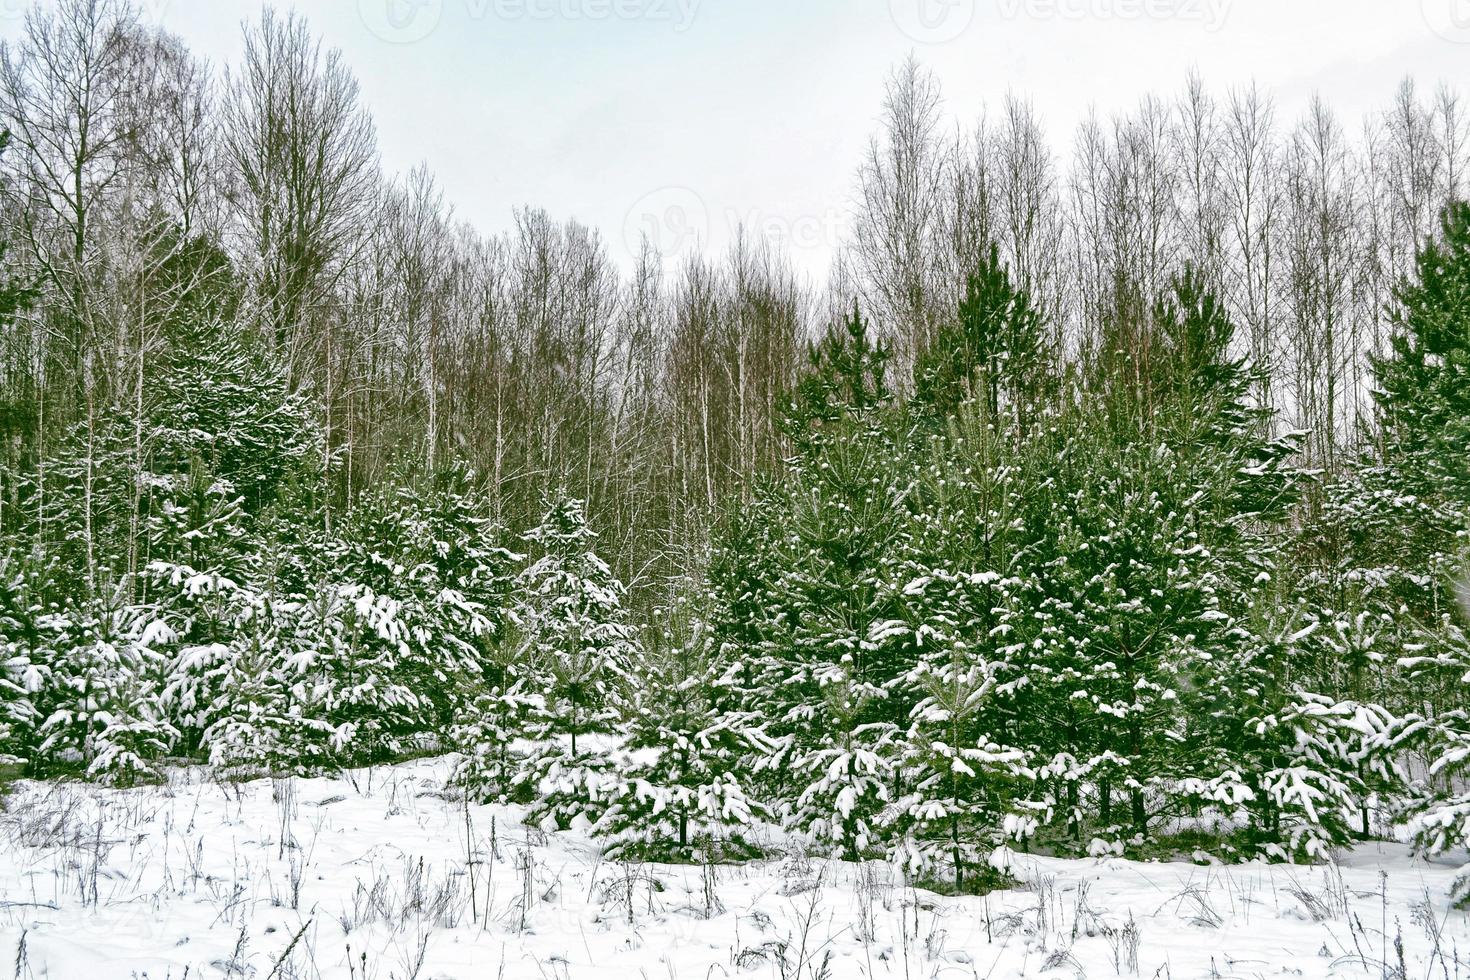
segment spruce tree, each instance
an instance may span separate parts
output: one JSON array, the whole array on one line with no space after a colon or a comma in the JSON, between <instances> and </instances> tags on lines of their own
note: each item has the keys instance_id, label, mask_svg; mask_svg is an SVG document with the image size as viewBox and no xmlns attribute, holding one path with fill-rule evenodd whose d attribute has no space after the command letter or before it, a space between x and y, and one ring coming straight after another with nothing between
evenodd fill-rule
<instances>
[{"instance_id":1,"label":"spruce tree","mask_svg":"<svg viewBox=\"0 0 1470 980\"><path fill-rule=\"evenodd\" d=\"M670 606L655 610L635 672L644 682L633 692L629 714L629 738L622 766L593 831L609 842L609 857L686 861L739 859L752 853L747 831L764 809L753 796L745 760L770 750L758 717L736 705L731 670L723 667L697 605L696 586L688 580L677 584Z\"/></svg>"},{"instance_id":2,"label":"spruce tree","mask_svg":"<svg viewBox=\"0 0 1470 980\"><path fill-rule=\"evenodd\" d=\"M38 720L36 697L47 681L46 657L39 645L44 635L41 620L46 610L40 595L42 582L31 561L21 556L7 555L0 558L0 765L28 762L35 747L34 736Z\"/></svg>"},{"instance_id":3,"label":"spruce tree","mask_svg":"<svg viewBox=\"0 0 1470 980\"><path fill-rule=\"evenodd\" d=\"M640 646L623 606L623 586L593 549L597 535L587 524L583 502L569 496L563 488L552 495L543 521L525 535L535 558L517 579L518 613L522 637L521 658L545 706L545 715L533 729L542 737L541 748L523 766L515 781L536 799L528 818L548 829L593 823L612 779L607 755L588 743L589 736L608 736L624 712L631 683L630 670Z\"/></svg>"},{"instance_id":4,"label":"spruce tree","mask_svg":"<svg viewBox=\"0 0 1470 980\"><path fill-rule=\"evenodd\" d=\"M1428 854L1470 845L1470 803L1462 789L1470 753L1470 716L1464 707L1470 695L1470 662L1465 625L1470 619L1466 542L1470 537L1470 467L1463 448L1470 442L1470 204L1454 201L1443 213L1439 235L1419 252L1413 276L1399 287L1395 312L1396 332L1387 355L1375 361L1381 429L1381 462L1362 473L1364 531L1373 536L1362 550L1377 581L1387 582L1394 598L1386 614L1407 625L1398 663L1433 710L1407 704L1393 731L1383 740L1392 751L1419 750L1430 758L1428 778L1414 787L1409 812L1417 845ZM1456 882L1455 899L1470 904L1470 868Z\"/></svg>"}]
</instances>

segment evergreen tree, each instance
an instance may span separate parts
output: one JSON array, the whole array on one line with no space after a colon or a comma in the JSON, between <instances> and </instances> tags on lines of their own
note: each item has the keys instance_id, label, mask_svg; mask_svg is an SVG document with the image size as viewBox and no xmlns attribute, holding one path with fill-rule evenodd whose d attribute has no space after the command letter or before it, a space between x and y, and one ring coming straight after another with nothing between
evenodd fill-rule
<instances>
[{"instance_id":1,"label":"evergreen tree","mask_svg":"<svg viewBox=\"0 0 1470 980\"><path fill-rule=\"evenodd\" d=\"M1198 495L1199 561L1214 571L1216 601L1212 637L1192 684L1179 693L1191 714L1189 768L1180 792L1195 805L1208 803L1228 825L1241 807L1249 819L1235 842L1243 853L1281 859L1320 859L1350 838L1349 820L1367 796L1368 742L1383 721L1381 712L1318 690L1308 665L1313 658L1304 643L1316 630L1298 622L1289 519L1298 501L1303 476L1292 461L1300 451L1300 432L1270 439L1268 417L1249 397L1254 386L1251 368L1231 355L1234 327L1220 303L1187 274L1158 315L1165 344L1165 396L1184 410L1173 416Z\"/></svg>"},{"instance_id":2,"label":"evergreen tree","mask_svg":"<svg viewBox=\"0 0 1470 980\"><path fill-rule=\"evenodd\" d=\"M235 775L310 773L330 764L328 749L334 731L326 715L320 675L310 668L317 637L303 634L303 604L242 589L228 597L228 607L234 612L233 627L227 641L183 649L179 664L186 676L204 678L213 699L198 705L194 723L204 726L199 740L211 765Z\"/></svg>"},{"instance_id":3,"label":"evergreen tree","mask_svg":"<svg viewBox=\"0 0 1470 980\"><path fill-rule=\"evenodd\" d=\"M908 711L895 686L911 662L911 653L892 637L876 643L870 637L874 625L894 619L900 604L893 567L900 561L911 477L902 461L907 443L885 379L887 352L872 343L856 308L844 324L834 325L812 350L810 369L797 386L782 423L795 450L785 474L761 487L748 519L734 524L734 533L748 536L756 548L716 563L717 640L742 659L734 678L748 710L769 719L775 751L752 761L764 777L767 793L792 827L837 853L851 856L883 843L879 815L888 807L899 722Z\"/></svg>"},{"instance_id":4,"label":"evergreen tree","mask_svg":"<svg viewBox=\"0 0 1470 980\"><path fill-rule=\"evenodd\" d=\"M524 761L513 746L517 739L528 737L546 724L548 713L543 695L528 692L532 685L528 679L520 678L514 664L502 663L493 668L492 674L470 699L462 719L451 728L451 742L462 752L454 771L454 781L466 794L480 802L504 802L514 797ZM515 649L513 638L508 649L512 654ZM524 785L520 789L531 791L532 787Z\"/></svg>"},{"instance_id":5,"label":"evergreen tree","mask_svg":"<svg viewBox=\"0 0 1470 980\"><path fill-rule=\"evenodd\" d=\"M146 580L139 577L154 560L187 565L197 571L208 571L207 547L214 544L205 509L218 509L215 519L236 520L223 510L236 506L251 520L261 514L286 486L322 465L322 439L304 396L288 393L277 369L234 324L186 319L176 322L161 355L147 361L140 393L101 416L73 424L57 441L44 468L48 486L29 488L34 497L44 492L46 543L72 578L60 583L70 594L92 598L122 584L130 595L147 600ZM235 557L251 549L236 547Z\"/></svg>"},{"instance_id":6,"label":"evergreen tree","mask_svg":"<svg viewBox=\"0 0 1470 980\"><path fill-rule=\"evenodd\" d=\"M568 738L572 755L578 754L577 736L591 732L608 732L617 721L627 690L631 658L638 648L635 631L627 624L622 604L623 587L593 549L597 537L587 524L582 501L569 497L563 489L554 496L541 524L525 535L538 554L535 561L521 573L516 586L521 605L520 619L527 644L527 660L549 674L548 710L562 719L555 723Z\"/></svg>"},{"instance_id":7,"label":"evergreen tree","mask_svg":"<svg viewBox=\"0 0 1470 980\"><path fill-rule=\"evenodd\" d=\"M892 857L912 874L930 879L947 869L958 892L983 875L994 849L1010 837L1023 838L1034 830L1039 812L1026 808L1024 794L1033 778L1025 751L996 742L985 720L997 687L997 666L974 655L962 639L941 646L934 656L924 658L908 680L926 696L914 707L902 746L903 767L913 790L899 800L894 816L901 833Z\"/></svg>"},{"instance_id":8,"label":"evergreen tree","mask_svg":"<svg viewBox=\"0 0 1470 980\"><path fill-rule=\"evenodd\" d=\"M1030 651L1036 623L1026 614L1036 590L1030 580L1035 534L1026 522L1025 495L1034 477L1020 430L995 413L991 399L983 393L955 407L945 434L932 440L930 462L920 473L912 548L902 588L906 618L888 625L884 631L912 632L907 641L918 655L902 683L913 703L902 740L902 783L907 788L894 809L900 835L894 855L914 874L935 878L946 872L958 890L983 878L990 851L1008 837L1024 836L1034 828L1035 818L1025 816L1033 777L1027 751L999 743L1027 732L1018 714L1018 696L1029 688Z\"/></svg>"},{"instance_id":9,"label":"evergreen tree","mask_svg":"<svg viewBox=\"0 0 1470 980\"><path fill-rule=\"evenodd\" d=\"M1197 737L1207 748L1198 768L1212 774L1184 779L1180 792L1196 804L1213 808L1227 823L1240 810L1248 817L1227 845L1243 856L1262 856L1274 860L1323 860L1352 839L1354 815L1366 818L1366 804L1372 788L1391 777L1384 760L1370 750L1391 721L1383 709L1316 692L1305 684L1300 665L1313 657L1305 650L1318 626L1312 621L1288 634L1294 624L1263 607L1253 622L1238 624L1239 642L1213 666L1208 686L1196 700L1209 714Z\"/></svg>"},{"instance_id":10,"label":"evergreen tree","mask_svg":"<svg viewBox=\"0 0 1470 980\"><path fill-rule=\"evenodd\" d=\"M743 760L769 751L758 717L736 707L729 671L722 672L709 635L693 605L692 584L680 584L670 610L655 610L656 625L650 627L636 674L644 681L632 698L630 733L623 769L593 830L609 841L608 856L681 861L730 859L749 855L751 846L744 833L764 809L752 796Z\"/></svg>"},{"instance_id":11,"label":"evergreen tree","mask_svg":"<svg viewBox=\"0 0 1470 980\"><path fill-rule=\"evenodd\" d=\"M41 694L43 720L38 731L38 754L46 769L77 769L92 777L126 785L155 776L157 763L178 738L178 732L168 721L160 698L161 678L169 659L166 651L176 638L168 625L126 606L112 610L100 603L68 615L54 615L47 624L47 644L52 653L47 684Z\"/></svg>"},{"instance_id":12,"label":"evergreen tree","mask_svg":"<svg viewBox=\"0 0 1470 980\"><path fill-rule=\"evenodd\" d=\"M351 604L341 607L351 622L349 659L337 662L339 693L356 689L369 700L350 710L362 735L381 721L370 699L383 696L401 717L372 737L398 752L411 741L427 747L438 744L484 680L485 668L507 628L511 565L520 557L500 547L486 499L473 488L472 474L453 467L421 481L402 478L361 496L325 547L324 578Z\"/></svg>"},{"instance_id":13,"label":"evergreen tree","mask_svg":"<svg viewBox=\"0 0 1470 980\"><path fill-rule=\"evenodd\" d=\"M186 751L206 750L218 760L240 761L221 747L222 726L279 674L259 660L258 631L271 595L279 595L271 556L278 551L264 529L297 485L321 465L321 438L302 398L286 394L277 372L241 332L204 315L220 313L212 296L201 296L172 326L173 341L151 373L152 382L133 448L144 450L140 497L136 502L135 604L167 623L175 638L161 696ZM292 518L313 524L310 514L297 511ZM264 674L246 672L250 663L261 667ZM260 732L257 738L269 741L276 733Z\"/></svg>"},{"instance_id":14,"label":"evergreen tree","mask_svg":"<svg viewBox=\"0 0 1470 980\"><path fill-rule=\"evenodd\" d=\"M543 740L540 750L527 760L515 781L536 799L528 818L546 828L591 824L613 778L608 756L588 744L588 735L608 735L623 714L631 681L629 671L640 649L636 633L626 620L622 585L593 550L596 535L587 524L583 503L559 490L551 499L543 522L525 535L537 557L517 578L518 613L523 639L521 657L545 704L545 715L534 728Z\"/></svg>"},{"instance_id":15,"label":"evergreen tree","mask_svg":"<svg viewBox=\"0 0 1470 980\"><path fill-rule=\"evenodd\" d=\"M1470 463L1462 449L1470 442L1470 203L1458 201L1448 205L1441 219L1440 234L1426 244L1416 259L1414 275L1398 287L1393 315L1396 328L1386 355L1374 361L1383 453L1403 480L1410 481L1418 496L1444 499L1470 507Z\"/></svg>"},{"instance_id":16,"label":"evergreen tree","mask_svg":"<svg viewBox=\"0 0 1470 980\"><path fill-rule=\"evenodd\" d=\"M1424 854L1437 855L1456 848L1470 848L1470 792L1466 789L1470 768L1470 701L1470 634L1458 624L1448 624L1436 639L1432 654L1407 657L1403 663L1411 679L1451 677L1459 695L1449 702L1453 706L1433 716L1415 713L1405 716L1384 739L1395 753L1412 748L1426 750L1430 760L1426 780L1410 798L1410 825L1416 847ZM1470 906L1470 862L1459 871L1452 888L1452 899L1461 906Z\"/></svg>"},{"instance_id":17,"label":"evergreen tree","mask_svg":"<svg viewBox=\"0 0 1470 980\"><path fill-rule=\"evenodd\" d=\"M863 721L873 715L873 704L882 696L856 681L843 663L828 664L814 672L821 693L820 718L830 727L829 733L795 755L791 764L793 781L803 787L788 808L787 824L803 833L819 851L854 862L887 843L886 823L898 753L899 725L885 720Z\"/></svg>"},{"instance_id":18,"label":"evergreen tree","mask_svg":"<svg viewBox=\"0 0 1470 980\"><path fill-rule=\"evenodd\" d=\"M1037 677L1068 741L1041 771L1067 793L1068 823L1078 829L1077 790L1090 784L1103 828L1114 827L1113 793L1125 790L1132 833L1145 834L1154 816L1179 812L1201 775L1224 768L1258 782L1275 763L1251 754L1241 726L1249 718L1275 718L1299 697L1291 678L1256 639L1251 624L1274 609L1261 607L1284 542L1264 529L1279 528L1294 497L1293 438L1268 439L1260 412L1249 403L1250 371L1230 354L1233 327L1223 307L1188 269L1150 316L1143 338L1124 331L1107 340L1084 394L1104 408L1088 420L1069 408L1047 481L1036 495L1051 513L1039 523L1049 528L1041 557L1041 607L1048 623Z\"/></svg>"},{"instance_id":19,"label":"evergreen tree","mask_svg":"<svg viewBox=\"0 0 1470 980\"><path fill-rule=\"evenodd\" d=\"M1421 702L1409 705L1383 741L1391 752L1415 749L1430 757L1428 778L1416 787L1408 809L1417 845L1428 854L1470 845L1470 803L1462 789L1470 758L1470 716L1465 711L1470 673L1470 646L1466 640L1466 542L1470 537L1470 468L1463 448L1470 440L1470 204L1455 201L1444 210L1439 236L1418 254L1414 275L1397 290L1396 331L1388 355L1375 361L1383 459L1362 473L1359 507L1364 535L1360 577L1387 586L1386 616L1406 622L1398 663L1415 686ZM1455 899L1470 904L1470 868L1456 880Z\"/></svg>"},{"instance_id":20,"label":"evergreen tree","mask_svg":"<svg viewBox=\"0 0 1470 980\"><path fill-rule=\"evenodd\" d=\"M1007 422L1026 425L1046 403L1052 386L1042 317L1026 291L1014 287L993 243L976 270L967 277L964 297L958 305L955 321L943 327L915 365L914 406L943 418L955 414L961 403L976 398L1000 428L1010 427Z\"/></svg>"},{"instance_id":21,"label":"evergreen tree","mask_svg":"<svg viewBox=\"0 0 1470 980\"><path fill-rule=\"evenodd\" d=\"M39 645L44 635L41 619L45 612L40 596L41 581L31 561L20 557L0 556L0 764L28 761L34 746L35 729L38 723L36 697L49 679L44 654Z\"/></svg>"}]
</instances>

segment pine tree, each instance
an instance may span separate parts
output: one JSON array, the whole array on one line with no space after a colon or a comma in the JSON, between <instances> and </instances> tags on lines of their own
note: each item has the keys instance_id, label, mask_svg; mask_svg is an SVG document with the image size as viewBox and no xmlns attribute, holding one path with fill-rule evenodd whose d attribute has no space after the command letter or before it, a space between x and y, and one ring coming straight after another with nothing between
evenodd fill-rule
<instances>
[{"instance_id":1,"label":"pine tree","mask_svg":"<svg viewBox=\"0 0 1470 980\"><path fill-rule=\"evenodd\" d=\"M1470 440L1470 203L1460 201L1449 204L1442 216L1439 236L1429 241L1417 257L1414 275L1397 289L1394 313L1395 332L1387 355L1374 361L1383 453L1404 478L1418 484L1419 496L1442 497L1462 505L1470 502L1470 464L1462 450Z\"/></svg>"},{"instance_id":2,"label":"pine tree","mask_svg":"<svg viewBox=\"0 0 1470 980\"><path fill-rule=\"evenodd\" d=\"M1208 720L1195 734L1208 751L1198 754L1196 768L1213 774L1184 779L1180 792L1198 805L1211 807L1227 822L1239 810L1248 818L1227 844L1241 856L1285 860L1324 860L1352 839L1354 816L1366 817L1365 807L1372 788L1391 777L1384 759L1371 748L1387 729L1391 718L1381 708L1316 692L1304 682L1300 665L1314 658L1306 649L1319 625L1281 618L1281 612L1262 606L1248 622L1235 625L1238 640L1212 667L1209 681L1195 701Z\"/></svg>"},{"instance_id":3,"label":"pine tree","mask_svg":"<svg viewBox=\"0 0 1470 980\"><path fill-rule=\"evenodd\" d=\"M793 780L803 788L788 809L787 824L803 833L819 851L854 862L887 843L887 817L898 753L898 724L883 720L865 721L876 698L871 688L856 681L843 663L834 663L818 669L814 677L822 694L821 719L831 726L830 734L796 754L791 764Z\"/></svg>"},{"instance_id":4,"label":"pine tree","mask_svg":"<svg viewBox=\"0 0 1470 980\"><path fill-rule=\"evenodd\" d=\"M144 441L154 473L184 473L200 465L235 489L246 512L257 515L277 499L288 484L322 465L323 445L321 432L305 394L288 392L281 370L242 328L226 321L193 316L181 318L146 390Z\"/></svg>"},{"instance_id":5,"label":"pine tree","mask_svg":"<svg viewBox=\"0 0 1470 980\"><path fill-rule=\"evenodd\" d=\"M1015 287L993 243L975 272L968 276L964 296L957 308L955 321L943 327L915 365L914 407L942 418L954 415L962 403L975 399L988 415L1000 428L1028 425L1047 403L1054 380L1049 376L1043 318L1026 291Z\"/></svg>"},{"instance_id":6,"label":"pine tree","mask_svg":"<svg viewBox=\"0 0 1470 980\"><path fill-rule=\"evenodd\" d=\"M520 618L528 647L528 660L549 672L548 710L565 719L558 724L569 738L572 755L577 755L577 735L611 730L626 692L630 661L637 648L636 632L627 624L622 602L623 587L593 549L597 537L587 524L582 501L569 497L563 489L554 496L541 524L525 536L539 556L520 576L516 587L522 603Z\"/></svg>"},{"instance_id":7,"label":"pine tree","mask_svg":"<svg viewBox=\"0 0 1470 980\"><path fill-rule=\"evenodd\" d=\"M1048 569L1044 590L1054 598L1059 636L1051 660L1052 674L1068 687L1061 700L1078 709L1067 722L1078 738L1069 748L1097 793L1097 816L1105 830L1115 824L1113 791L1124 789L1134 834L1147 831L1149 795L1162 791L1181 771L1186 715L1178 694L1212 655L1221 620L1218 571L1207 562L1198 538L1198 512L1188 505L1192 476L1171 446L1111 446L1107 440L1079 440L1069 450L1057 477L1067 487L1054 518L1059 560Z\"/></svg>"},{"instance_id":8,"label":"pine tree","mask_svg":"<svg viewBox=\"0 0 1470 980\"><path fill-rule=\"evenodd\" d=\"M1029 580L1035 532L1026 522L1026 494L1034 478L1022 429L983 391L951 409L945 431L930 441L930 461L918 475L913 534L902 574L903 618L879 628L882 633L903 635L917 658L901 682L912 707L901 739L901 782L905 789L892 814L898 836L893 855L913 874L933 879L947 873L958 890L984 879L991 851L1008 837L1026 836L1037 821L1027 810L1033 776L1026 750L998 742L1024 733L1015 696L1030 684L1030 647L1035 627L1027 613L1036 588Z\"/></svg>"},{"instance_id":9,"label":"pine tree","mask_svg":"<svg viewBox=\"0 0 1470 980\"><path fill-rule=\"evenodd\" d=\"M544 696L528 692L529 680L515 678L509 664L494 672L470 699L462 718L451 730L451 743L459 747L461 755L455 766L453 781L469 796L479 802L504 802L512 798L517 789L516 781L522 770L522 761L513 744L544 727L549 717Z\"/></svg>"},{"instance_id":10,"label":"pine tree","mask_svg":"<svg viewBox=\"0 0 1470 980\"><path fill-rule=\"evenodd\" d=\"M439 744L485 680L485 670L508 628L511 567L520 557L501 547L486 498L473 488L473 475L452 467L421 480L404 477L361 496L324 549L328 562L322 573L351 606L343 606L355 623L351 661L340 665L346 673L339 680L369 695L369 688L405 707L408 713L380 736L400 746L414 741L427 748ZM363 630L364 614L372 621L372 630ZM369 704L353 711L374 713Z\"/></svg>"},{"instance_id":11,"label":"pine tree","mask_svg":"<svg viewBox=\"0 0 1470 980\"><path fill-rule=\"evenodd\" d=\"M154 560L186 564L198 571L207 571L207 547L216 544L204 509L217 509L216 518L232 523L238 517L222 510L237 506L243 516L254 520L293 481L322 464L321 436L303 396L286 393L278 372L238 328L214 322L183 321L173 328L179 332L156 362L149 361L140 401L130 401L101 417L76 423L57 440L44 469L46 502L45 527L56 538L48 543L61 566L72 571L71 581L57 583L73 595L91 598L121 585L132 596L146 601L146 581L138 577ZM236 547L236 555L250 553L248 547Z\"/></svg>"},{"instance_id":12,"label":"pine tree","mask_svg":"<svg viewBox=\"0 0 1470 980\"><path fill-rule=\"evenodd\" d=\"M1400 719L1397 726L1384 739L1395 753L1412 748L1429 751L1428 779L1410 799L1410 825L1416 847L1424 854L1437 855L1455 848L1470 848L1470 792L1465 789L1470 771L1470 693L1470 632L1457 624L1448 624L1436 639L1433 654L1406 657L1403 664L1412 680L1448 677L1458 680L1457 696L1450 703L1455 705L1431 717L1415 713ZM1461 906L1470 907L1470 862L1459 871L1452 888L1452 899Z\"/></svg>"},{"instance_id":13,"label":"pine tree","mask_svg":"<svg viewBox=\"0 0 1470 980\"><path fill-rule=\"evenodd\" d=\"M986 714L997 687L997 665L976 657L963 641L951 641L925 660L910 674L909 683L926 694L914 709L902 744L903 767L912 791L899 800L893 819L902 834L893 848L893 858L913 875L932 879L947 869L958 892L985 875L993 851L1009 838L1022 838L1034 831L1038 813L1025 808L1025 793L1033 779L1025 751L995 742Z\"/></svg>"},{"instance_id":14,"label":"pine tree","mask_svg":"<svg viewBox=\"0 0 1470 980\"><path fill-rule=\"evenodd\" d=\"M1249 717L1276 717L1299 693L1261 655L1250 625L1265 611L1256 607L1262 583L1270 582L1283 542L1259 531L1279 526L1294 498L1293 440L1267 438L1261 412L1249 403L1250 370L1230 354L1234 328L1224 308L1188 269L1150 315L1143 339L1123 331L1106 339L1085 390L1104 410L1086 421L1072 408L1060 420L1068 438L1052 441L1055 455L1045 468L1051 475L1038 496L1050 513L1038 523L1050 529L1039 555L1042 612L1048 622L1038 671L1057 729L1068 732L1066 748L1041 769L1067 793L1068 822L1078 830L1076 792L1086 782L1095 791L1097 814L1105 829L1114 826L1113 793L1123 788L1133 835L1146 834L1153 814L1173 812L1195 789L1199 776L1222 767L1253 770L1272 763L1241 750L1248 741L1236 726ZM1273 681L1268 692L1257 682L1265 676Z\"/></svg>"},{"instance_id":15,"label":"pine tree","mask_svg":"<svg viewBox=\"0 0 1470 980\"><path fill-rule=\"evenodd\" d=\"M836 853L850 856L884 844L879 817L889 803L898 727L908 708L890 695L912 659L899 642L871 642L872 626L895 618L899 603L892 566L899 561L907 518L903 503L912 481L902 460L908 442L885 379L887 352L871 343L865 322L856 308L844 324L834 325L811 352L811 365L789 402L782 424L795 450L784 475L762 486L748 517L731 527L757 545L744 556L716 561L717 640L743 660L734 677L747 709L769 719L775 751L752 761L788 825Z\"/></svg>"}]
</instances>

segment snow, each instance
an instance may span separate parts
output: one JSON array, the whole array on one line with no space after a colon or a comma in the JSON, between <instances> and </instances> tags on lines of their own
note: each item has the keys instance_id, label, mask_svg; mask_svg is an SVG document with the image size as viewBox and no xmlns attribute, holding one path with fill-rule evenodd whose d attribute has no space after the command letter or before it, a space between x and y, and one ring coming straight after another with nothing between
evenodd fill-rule
<instances>
[{"instance_id":1,"label":"snow","mask_svg":"<svg viewBox=\"0 0 1470 980\"><path fill-rule=\"evenodd\" d=\"M190 977L439 978L449 977L624 978L793 977L1384 977L1404 967L1411 978L1470 976L1470 916L1446 907L1457 860L1426 864L1397 843L1364 844L1324 866L1139 863L1110 855L1074 861L1005 852L1021 887L980 897L946 897L904 885L891 864L809 860L796 852L716 869L603 862L597 844L578 833L546 834L523 826L517 806L465 806L446 786L452 759L422 760L327 778L221 783L205 768L173 769L166 785L114 791L79 783L19 783L0 812L0 960L22 978ZM789 843L772 830L772 848Z\"/></svg>"}]
</instances>

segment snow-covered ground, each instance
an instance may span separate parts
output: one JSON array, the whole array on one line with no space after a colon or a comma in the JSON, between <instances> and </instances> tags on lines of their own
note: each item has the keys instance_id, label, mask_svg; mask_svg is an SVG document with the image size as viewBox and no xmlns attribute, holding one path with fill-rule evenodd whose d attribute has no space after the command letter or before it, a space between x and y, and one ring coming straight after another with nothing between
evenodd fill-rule
<instances>
[{"instance_id":1,"label":"snow-covered ground","mask_svg":"<svg viewBox=\"0 0 1470 980\"><path fill-rule=\"evenodd\" d=\"M575 834L544 834L523 827L516 808L466 806L445 790L448 761L425 760L330 778L222 784L201 770L175 770L168 786L114 792L76 784L20 784L0 812L0 975L22 978L397 978L484 977L527 978L896 977L1391 977L1470 980L1470 915L1448 909L1445 897L1455 865L1423 863L1391 844L1362 846L1331 867L1228 866L1018 857L1019 888L983 897L949 898L905 887L881 861L860 865L787 857L718 868L604 863L594 842Z\"/></svg>"}]
</instances>

